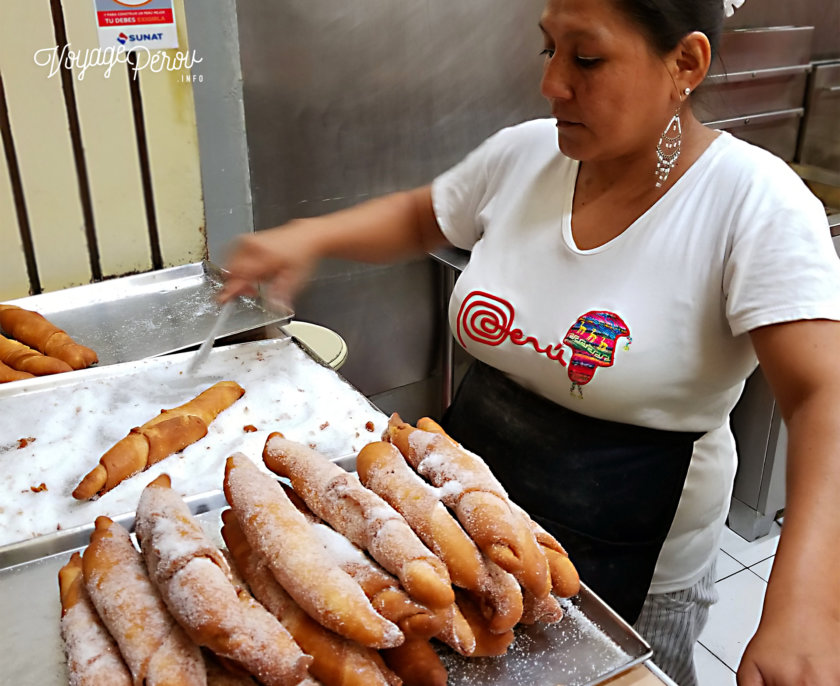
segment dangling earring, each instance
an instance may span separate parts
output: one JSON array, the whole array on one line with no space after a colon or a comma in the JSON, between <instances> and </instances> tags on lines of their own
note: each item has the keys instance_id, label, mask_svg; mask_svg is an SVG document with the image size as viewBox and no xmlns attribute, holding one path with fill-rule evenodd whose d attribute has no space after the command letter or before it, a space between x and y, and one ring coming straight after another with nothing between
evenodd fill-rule
<instances>
[{"instance_id":1,"label":"dangling earring","mask_svg":"<svg viewBox=\"0 0 840 686\"><path fill-rule=\"evenodd\" d=\"M657 180L656 187L660 188L667 180L672 169L676 164L681 152L681 139L682 133L680 115L681 103L665 130L657 143L656 150L658 161L656 171ZM690 93L690 87L683 91L687 97Z\"/></svg>"}]
</instances>

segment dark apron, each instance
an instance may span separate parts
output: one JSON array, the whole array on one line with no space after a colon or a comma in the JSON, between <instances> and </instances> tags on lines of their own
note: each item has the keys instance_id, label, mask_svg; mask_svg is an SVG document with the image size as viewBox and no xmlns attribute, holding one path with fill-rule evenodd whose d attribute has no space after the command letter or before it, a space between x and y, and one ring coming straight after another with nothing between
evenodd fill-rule
<instances>
[{"instance_id":1,"label":"dark apron","mask_svg":"<svg viewBox=\"0 0 840 686\"><path fill-rule=\"evenodd\" d=\"M579 571L582 581L631 624L637 619L651 582L655 563L673 520L685 480L695 441L703 433L658 430L588 417L566 409L518 385L503 374L481 362L472 363L442 421L445 430L468 449L482 456L507 490L511 498L563 544Z\"/></svg>"}]
</instances>

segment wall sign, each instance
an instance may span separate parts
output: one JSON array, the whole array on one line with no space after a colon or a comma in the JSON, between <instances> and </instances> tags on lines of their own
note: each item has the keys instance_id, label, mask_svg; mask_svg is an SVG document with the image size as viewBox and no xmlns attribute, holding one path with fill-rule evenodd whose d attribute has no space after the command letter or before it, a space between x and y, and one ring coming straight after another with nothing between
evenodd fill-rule
<instances>
[{"instance_id":1,"label":"wall sign","mask_svg":"<svg viewBox=\"0 0 840 686\"><path fill-rule=\"evenodd\" d=\"M173 48L179 47L172 0L93 0L95 5L100 48L123 48L128 51L141 47L151 50Z\"/></svg>"}]
</instances>

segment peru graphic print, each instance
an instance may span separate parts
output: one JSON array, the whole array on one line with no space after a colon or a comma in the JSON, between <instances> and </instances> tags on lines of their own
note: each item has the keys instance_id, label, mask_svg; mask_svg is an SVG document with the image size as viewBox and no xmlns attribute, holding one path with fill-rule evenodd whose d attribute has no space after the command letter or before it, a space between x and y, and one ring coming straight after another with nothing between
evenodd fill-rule
<instances>
[{"instance_id":1,"label":"peru graphic print","mask_svg":"<svg viewBox=\"0 0 840 686\"><path fill-rule=\"evenodd\" d=\"M468 349L468 341L496 348L506 342L525 347L530 346L534 351L567 368L568 377L572 383L570 391L582 397L582 387L590 382L599 367L613 366L617 341L624 336L628 339L626 348L631 341L629 328L617 314L604 311L591 311L579 317L560 343L544 343L515 326L515 309L512 303L495 295L482 291L472 291L463 301L457 317L456 335L463 348ZM567 362L564 356L567 351L564 345L571 349L571 361Z\"/></svg>"}]
</instances>

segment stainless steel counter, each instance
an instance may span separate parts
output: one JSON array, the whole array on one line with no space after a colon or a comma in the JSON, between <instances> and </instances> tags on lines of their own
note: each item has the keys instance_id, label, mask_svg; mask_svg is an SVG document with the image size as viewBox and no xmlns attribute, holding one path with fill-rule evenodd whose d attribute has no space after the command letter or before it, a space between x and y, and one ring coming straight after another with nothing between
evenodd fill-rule
<instances>
[{"instance_id":1,"label":"stainless steel counter","mask_svg":"<svg viewBox=\"0 0 840 686\"><path fill-rule=\"evenodd\" d=\"M199 262L100 282L9 301L15 305L38 312L69 333L73 338L97 352L100 366L133 361L186 349L199 345L208 335L219 311L215 297L222 285L221 269L209 262ZM282 306L269 307L260 298L238 298L232 311L226 320L221 337L229 336L287 321L292 317L292 311Z\"/></svg>"}]
</instances>

